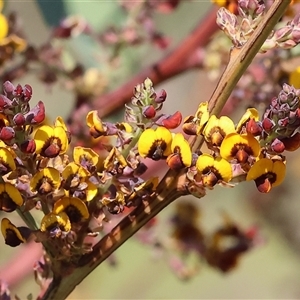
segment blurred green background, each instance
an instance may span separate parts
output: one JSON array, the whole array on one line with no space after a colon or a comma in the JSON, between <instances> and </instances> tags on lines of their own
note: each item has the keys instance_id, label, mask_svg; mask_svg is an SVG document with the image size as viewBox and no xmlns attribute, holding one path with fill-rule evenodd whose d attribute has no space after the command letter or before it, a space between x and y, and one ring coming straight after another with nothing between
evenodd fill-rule
<instances>
[{"instance_id":1,"label":"blurred green background","mask_svg":"<svg viewBox=\"0 0 300 300\"><path fill-rule=\"evenodd\" d=\"M257 193L253 183L243 183L233 189L218 187L201 200L187 197L201 207L204 227L211 231L222 223L219 211L226 210L238 224L245 228L254 224L259 226L266 243L242 257L239 266L231 273L224 275L204 265L198 276L187 282L181 282L172 274L166 258L155 260L150 249L142 245L133 238L116 251L118 265L112 268L108 263L104 263L85 280L68 299L239 299L300 299L300 265L299 244L300 237L299 210L299 160L295 153L292 163L288 161L288 174L283 187L274 190L267 196ZM38 6L35 1L9 1L7 7L7 11L14 10L22 17L24 29L29 39L38 44L46 40L49 33L49 24L53 24L64 15L79 14L86 18L95 28L102 28L114 22L118 25L124 20L124 16L117 6L117 1L102 1L40 1ZM179 110L185 115L192 114L200 101L207 100L214 87L214 83L209 82L205 73L199 70L193 70L157 86L156 91L163 87L168 93L166 108L170 113ZM172 15L156 15L157 26L172 39L171 50L195 25L201 15L205 14L210 5L209 1L184 1ZM33 101L44 100L49 115L53 118L59 115L67 117L72 107L72 94L57 84L49 90L37 81L33 75L21 79L21 84L30 83L33 87ZM120 82L166 53L141 46L136 55L129 51L124 59L124 66L119 77ZM77 59L88 67L102 67L92 54L96 51L94 45L83 39L78 39L69 45ZM12 294L17 293L22 300L30 293L37 294L38 286L34 283L33 274L12 288ZM1 253L0 260L1 266L17 254L19 249L10 248L4 245L1 238ZM159 215L162 237L167 234L167 221L174 210L174 203ZM263 202L262 208L249 200L249 196L256 199L254 203Z\"/></svg>"}]
</instances>

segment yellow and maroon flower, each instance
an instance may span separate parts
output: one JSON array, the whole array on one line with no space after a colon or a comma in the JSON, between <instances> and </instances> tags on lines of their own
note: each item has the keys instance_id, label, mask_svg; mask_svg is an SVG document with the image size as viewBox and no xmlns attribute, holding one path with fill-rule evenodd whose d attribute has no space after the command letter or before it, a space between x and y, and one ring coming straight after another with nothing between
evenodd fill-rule
<instances>
[{"instance_id":1,"label":"yellow and maroon flower","mask_svg":"<svg viewBox=\"0 0 300 300\"><path fill-rule=\"evenodd\" d=\"M155 130L151 128L144 131L140 137L138 144L138 152L142 158L148 157L154 160L162 159L168 157L172 152L171 150L172 136L171 132L167 129L163 127L159 127Z\"/></svg>"},{"instance_id":2,"label":"yellow and maroon flower","mask_svg":"<svg viewBox=\"0 0 300 300\"><path fill-rule=\"evenodd\" d=\"M93 111L91 111L87 114L86 121L87 124L90 129L90 133L92 136L92 137L96 138L107 134L106 129L102 122L101 118L99 116L97 111L95 110Z\"/></svg>"},{"instance_id":3,"label":"yellow and maroon flower","mask_svg":"<svg viewBox=\"0 0 300 300\"><path fill-rule=\"evenodd\" d=\"M270 192L271 188L277 186L283 182L285 176L286 170L286 166L284 162L280 160L274 160L266 158L263 158L259 160L252 166L247 175L246 180L254 180L257 187L260 192L265 193Z\"/></svg>"},{"instance_id":4,"label":"yellow and maroon flower","mask_svg":"<svg viewBox=\"0 0 300 300\"><path fill-rule=\"evenodd\" d=\"M5 241L5 245L6 244L12 247L15 247L21 244L21 243L25 243L26 241L22 235L19 229L6 218L3 218L1 222L1 231Z\"/></svg>"},{"instance_id":5,"label":"yellow and maroon flower","mask_svg":"<svg viewBox=\"0 0 300 300\"><path fill-rule=\"evenodd\" d=\"M71 223L78 223L82 221L84 219L88 219L89 217L89 213L86 205L83 201L78 198L74 197L63 197L63 198L54 203L53 212L53 213L58 214L62 212L65 212L68 216L70 220Z\"/></svg>"},{"instance_id":6,"label":"yellow and maroon flower","mask_svg":"<svg viewBox=\"0 0 300 300\"><path fill-rule=\"evenodd\" d=\"M224 182L228 182L231 180L232 176L232 169L230 163L224 159L220 157L215 158L212 156L208 154L203 154L198 157L196 164L196 167L198 171L201 175L202 181L204 186L212 187L219 182L224 181Z\"/></svg>"},{"instance_id":7,"label":"yellow and maroon flower","mask_svg":"<svg viewBox=\"0 0 300 300\"><path fill-rule=\"evenodd\" d=\"M166 161L170 168L176 170L187 167L191 166L192 158L192 154L190 146L188 142L181 133L176 133L173 138L172 142L171 147L172 154L168 156Z\"/></svg>"},{"instance_id":8,"label":"yellow and maroon flower","mask_svg":"<svg viewBox=\"0 0 300 300\"><path fill-rule=\"evenodd\" d=\"M96 167L98 163L99 159L99 157L97 153L91 149L78 146L74 148L73 153L74 162L80 165L87 170L92 172Z\"/></svg>"},{"instance_id":9,"label":"yellow and maroon flower","mask_svg":"<svg viewBox=\"0 0 300 300\"><path fill-rule=\"evenodd\" d=\"M248 108L244 114L241 118L239 122L236 127L236 131L240 134L243 128L246 124L248 122L251 120L255 121L255 122L259 121L259 115L258 111L254 108Z\"/></svg>"},{"instance_id":10,"label":"yellow and maroon flower","mask_svg":"<svg viewBox=\"0 0 300 300\"><path fill-rule=\"evenodd\" d=\"M248 160L249 156L256 157L260 154L260 147L259 142L255 139L253 135L249 134L244 134L232 133L227 135L223 141L220 148L220 154L224 159L229 160L236 159L240 163L244 163Z\"/></svg>"},{"instance_id":11,"label":"yellow and maroon flower","mask_svg":"<svg viewBox=\"0 0 300 300\"><path fill-rule=\"evenodd\" d=\"M197 135L201 134L204 127L209 119L208 102L202 102L198 107L197 111L194 116L189 116L185 118L183 126L183 130L186 134L193 135Z\"/></svg>"},{"instance_id":12,"label":"yellow and maroon flower","mask_svg":"<svg viewBox=\"0 0 300 300\"><path fill-rule=\"evenodd\" d=\"M104 169L108 172L114 172L121 173L122 171L128 164L126 160L119 150L115 147L113 147L106 158L105 159L103 163L104 167Z\"/></svg>"},{"instance_id":13,"label":"yellow and maroon flower","mask_svg":"<svg viewBox=\"0 0 300 300\"><path fill-rule=\"evenodd\" d=\"M53 127L48 125L44 125L39 127L34 135L34 139L36 143L36 153L41 155L45 157L54 158L60 154L64 154L67 150L68 146L68 137L65 130L62 126L55 126Z\"/></svg>"},{"instance_id":14,"label":"yellow and maroon flower","mask_svg":"<svg viewBox=\"0 0 300 300\"><path fill-rule=\"evenodd\" d=\"M54 168L50 167L46 167L40 171L35 174L32 178L30 182L30 187L32 191L37 191L39 194L44 195L54 191L60 187L61 180L60 179L60 175L59 171Z\"/></svg>"},{"instance_id":15,"label":"yellow and maroon flower","mask_svg":"<svg viewBox=\"0 0 300 300\"><path fill-rule=\"evenodd\" d=\"M50 234L58 238L61 234L61 232L69 232L71 229L71 224L68 216L65 212L55 213L52 212L46 215L45 215L41 221L40 231L45 232L50 232Z\"/></svg>"},{"instance_id":16,"label":"yellow and maroon flower","mask_svg":"<svg viewBox=\"0 0 300 300\"><path fill-rule=\"evenodd\" d=\"M12 184L8 183L0 183L0 210L2 210L6 212L11 212L15 210L15 209L23 204L23 199L18 189L13 186Z\"/></svg>"},{"instance_id":17,"label":"yellow and maroon flower","mask_svg":"<svg viewBox=\"0 0 300 300\"><path fill-rule=\"evenodd\" d=\"M1 176L6 174L16 169L16 166L13 155L8 149L3 147L0 144L0 174ZM1 140L0 142L4 144Z\"/></svg>"},{"instance_id":18,"label":"yellow and maroon flower","mask_svg":"<svg viewBox=\"0 0 300 300\"><path fill-rule=\"evenodd\" d=\"M78 187L80 183L82 183L90 174L91 173L80 165L79 165L74 162L70 162L62 172L62 177L64 181L63 186L65 189L69 190L69 189Z\"/></svg>"},{"instance_id":19,"label":"yellow and maroon flower","mask_svg":"<svg viewBox=\"0 0 300 300\"><path fill-rule=\"evenodd\" d=\"M204 134L205 139L208 143L209 144L215 147L219 147L221 144L224 138L229 134L235 132L235 127L233 122L230 118L226 116L222 116L218 118L214 115L212 115L209 119L203 131L203 136Z\"/></svg>"}]
</instances>

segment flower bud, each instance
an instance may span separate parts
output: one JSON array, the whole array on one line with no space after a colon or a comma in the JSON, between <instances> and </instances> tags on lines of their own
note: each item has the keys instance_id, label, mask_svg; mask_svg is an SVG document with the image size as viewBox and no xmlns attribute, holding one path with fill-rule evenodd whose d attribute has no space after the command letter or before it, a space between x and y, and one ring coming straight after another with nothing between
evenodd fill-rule
<instances>
[{"instance_id":1,"label":"flower bud","mask_svg":"<svg viewBox=\"0 0 300 300\"><path fill-rule=\"evenodd\" d=\"M272 120L268 118L264 118L262 122L262 126L263 128L266 132L270 132L274 126L275 125L273 121Z\"/></svg>"},{"instance_id":2,"label":"flower bud","mask_svg":"<svg viewBox=\"0 0 300 300\"><path fill-rule=\"evenodd\" d=\"M7 95L12 94L12 92L13 92L15 88L13 84L9 81L6 81L3 85L4 93Z\"/></svg>"},{"instance_id":3,"label":"flower bud","mask_svg":"<svg viewBox=\"0 0 300 300\"><path fill-rule=\"evenodd\" d=\"M13 128L11 127L3 127L0 132L0 140L7 142L11 141L15 136L15 132Z\"/></svg>"},{"instance_id":4,"label":"flower bud","mask_svg":"<svg viewBox=\"0 0 300 300\"><path fill-rule=\"evenodd\" d=\"M34 140L32 139L30 140L28 140L21 143L20 148L23 153L30 154L34 153L36 149L36 145Z\"/></svg>"},{"instance_id":5,"label":"flower bud","mask_svg":"<svg viewBox=\"0 0 300 300\"><path fill-rule=\"evenodd\" d=\"M22 126L25 125L26 120L25 119L24 115L21 113L17 113L13 118L13 120L14 124L18 126Z\"/></svg>"},{"instance_id":6,"label":"flower bud","mask_svg":"<svg viewBox=\"0 0 300 300\"><path fill-rule=\"evenodd\" d=\"M13 91L13 96L18 97L22 96L23 94L23 89L21 85L19 83Z\"/></svg>"},{"instance_id":7,"label":"flower bud","mask_svg":"<svg viewBox=\"0 0 300 300\"><path fill-rule=\"evenodd\" d=\"M159 104L159 103L163 103L166 99L167 95L166 91L163 89L156 95L156 97L154 101Z\"/></svg>"},{"instance_id":8,"label":"flower bud","mask_svg":"<svg viewBox=\"0 0 300 300\"><path fill-rule=\"evenodd\" d=\"M25 85L23 89L24 101L27 102L31 99L32 95L32 87L30 85L26 84Z\"/></svg>"},{"instance_id":9,"label":"flower bud","mask_svg":"<svg viewBox=\"0 0 300 300\"><path fill-rule=\"evenodd\" d=\"M250 119L246 124L246 130L249 134L250 133L255 136L259 136L261 134L262 130L262 128L260 122L256 122L254 119Z\"/></svg>"},{"instance_id":10,"label":"flower bud","mask_svg":"<svg viewBox=\"0 0 300 300\"><path fill-rule=\"evenodd\" d=\"M155 117L156 113L156 111L153 105L149 105L143 108L143 116L148 119L151 119Z\"/></svg>"},{"instance_id":11,"label":"flower bud","mask_svg":"<svg viewBox=\"0 0 300 300\"><path fill-rule=\"evenodd\" d=\"M173 129L177 128L180 124L182 120L182 116L180 112L178 111L173 114L174 115L168 116L163 116L159 119L156 122L157 125L162 126L163 126L168 129Z\"/></svg>"},{"instance_id":12,"label":"flower bud","mask_svg":"<svg viewBox=\"0 0 300 300\"><path fill-rule=\"evenodd\" d=\"M271 145L271 149L275 152L277 153L281 153L285 150L285 146L283 142L276 138L272 143Z\"/></svg>"}]
</instances>

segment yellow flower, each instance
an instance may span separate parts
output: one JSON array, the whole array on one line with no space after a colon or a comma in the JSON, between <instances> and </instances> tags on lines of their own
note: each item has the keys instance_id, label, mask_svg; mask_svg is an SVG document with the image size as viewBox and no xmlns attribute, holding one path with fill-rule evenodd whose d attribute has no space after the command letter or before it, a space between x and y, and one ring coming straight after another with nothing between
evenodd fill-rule
<instances>
[{"instance_id":1,"label":"yellow flower","mask_svg":"<svg viewBox=\"0 0 300 300\"><path fill-rule=\"evenodd\" d=\"M243 163L247 162L249 156L257 157L260 152L260 147L259 142L255 139L253 135L249 134L244 134L232 133L227 135L223 141L220 148L220 154L224 159L229 160L236 159L239 163Z\"/></svg>"},{"instance_id":2,"label":"yellow flower","mask_svg":"<svg viewBox=\"0 0 300 300\"><path fill-rule=\"evenodd\" d=\"M69 189L78 187L80 183L81 183L86 180L84 179L90 175L90 172L81 166L75 163L76 162L70 162L63 171L62 173L62 177L64 181L63 186L65 189L69 190Z\"/></svg>"},{"instance_id":3,"label":"yellow flower","mask_svg":"<svg viewBox=\"0 0 300 300\"><path fill-rule=\"evenodd\" d=\"M13 186L12 184L8 183L0 183L0 210L2 210L6 212L11 212L15 210L15 209L23 204L23 199L18 189Z\"/></svg>"},{"instance_id":4,"label":"yellow flower","mask_svg":"<svg viewBox=\"0 0 300 300\"><path fill-rule=\"evenodd\" d=\"M22 235L19 229L6 218L3 218L1 222L1 231L3 236L5 240L5 244L12 246L10 247L15 247L26 241Z\"/></svg>"},{"instance_id":5,"label":"yellow flower","mask_svg":"<svg viewBox=\"0 0 300 300\"><path fill-rule=\"evenodd\" d=\"M259 119L259 115L258 111L254 108L248 108L240 120L237 126L236 127L236 131L240 133L242 129L250 119L255 120L253 121L258 121Z\"/></svg>"},{"instance_id":6,"label":"yellow flower","mask_svg":"<svg viewBox=\"0 0 300 300\"><path fill-rule=\"evenodd\" d=\"M0 14L0 40L6 37L8 33L9 25L8 27L8 22L5 16L1 13ZM2 11L3 7L3 1L1 0L0 3L0 12Z\"/></svg>"},{"instance_id":7,"label":"yellow flower","mask_svg":"<svg viewBox=\"0 0 300 300\"><path fill-rule=\"evenodd\" d=\"M69 218L66 213L62 212L56 214L52 212L46 215L45 215L41 221L40 231L45 232L50 232L50 235L54 237L58 237L60 236L62 231L65 232L69 232L71 229L71 224Z\"/></svg>"},{"instance_id":8,"label":"yellow flower","mask_svg":"<svg viewBox=\"0 0 300 300\"><path fill-rule=\"evenodd\" d=\"M54 168L50 167L47 167L36 173L32 178L30 182L30 187L32 191L38 191L39 194L43 195L52 192L60 187L61 180L60 179L60 175L59 171Z\"/></svg>"},{"instance_id":9,"label":"yellow flower","mask_svg":"<svg viewBox=\"0 0 300 300\"><path fill-rule=\"evenodd\" d=\"M16 169L16 165L12 154L7 148L1 147L0 148L0 175L4 175Z\"/></svg>"},{"instance_id":10,"label":"yellow flower","mask_svg":"<svg viewBox=\"0 0 300 300\"><path fill-rule=\"evenodd\" d=\"M213 146L218 147L220 146L225 136L233 132L235 132L235 127L233 122L230 118L226 116L222 116L218 118L214 115L212 115L209 119L203 131L203 135L204 135L206 141Z\"/></svg>"},{"instance_id":11,"label":"yellow flower","mask_svg":"<svg viewBox=\"0 0 300 300\"><path fill-rule=\"evenodd\" d=\"M193 135L197 135L201 134L204 127L209 119L208 102L202 102L198 107L198 108L194 116L189 116L185 118L183 126L183 130L186 134Z\"/></svg>"},{"instance_id":12,"label":"yellow flower","mask_svg":"<svg viewBox=\"0 0 300 300\"><path fill-rule=\"evenodd\" d=\"M148 157L154 160L164 159L172 153L171 149L172 135L170 131L164 127L158 127L156 130L152 129L146 129L142 134L138 142L138 152L142 158Z\"/></svg>"},{"instance_id":13,"label":"yellow flower","mask_svg":"<svg viewBox=\"0 0 300 300\"><path fill-rule=\"evenodd\" d=\"M202 181L204 186L212 187L216 184L221 181L228 182L231 180L232 176L232 169L230 163L224 159L220 157L215 158L212 156L208 154L203 154L198 157L196 164L196 167L198 171L201 175Z\"/></svg>"},{"instance_id":14,"label":"yellow flower","mask_svg":"<svg viewBox=\"0 0 300 300\"><path fill-rule=\"evenodd\" d=\"M173 138L172 142L171 147L172 154L168 156L168 157L166 161L170 168L176 170L187 167L191 166L192 158L192 154L191 149L189 144L182 134L180 133L176 133Z\"/></svg>"},{"instance_id":15,"label":"yellow flower","mask_svg":"<svg viewBox=\"0 0 300 300\"><path fill-rule=\"evenodd\" d=\"M92 171L96 166L98 164L99 158L98 154L96 152L89 148L86 148L78 146L76 147L74 147L73 154L73 156L74 162L80 165L84 168L88 170L88 171Z\"/></svg>"},{"instance_id":16,"label":"yellow flower","mask_svg":"<svg viewBox=\"0 0 300 300\"><path fill-rule=\"evenodd\" d=\"M90 129L90 134L95 138L99 137L100 136L106 135L106 129L103 124L100 117L99 116L97 111L95 110L93 111L91 111L87 114L86 121L87 124Z\"/></svg>"},{"instance_id":17,"label":"yellow flower","mask_svg":"<svg viewBox=\"0 0 300 300\"><path fill-rule=\"evenodd\" d=\"M286 170L286 166L283 161L278 160L274 160L266 158L263 158L259 160L252 166L247 175L246 180L254 180L257 187L260 192L265 193L270 192L271 188L277 186L283 182L285 176Z\"/></svg>"},{"instance_id":18,"label":"yellow flower","mask_svg":"<svg viewBox=\"0 0 300 300\"><path fill-rule=\"evenodd\" d=\"M289 76L289 84L293 86L297 89L299 89L300 87L300 66L298 67L291 72Z\"/></svg>"},{"instance_id":19,"label":"yellow flower","mask_svg":"<svg viewBox=\"0 0 300 300\"><path fill-rule=\"evenodd\" d=\"M68 146L68 137L63 127L59 126L54 126L54 127L47 125L43 125L37 129L36 134L35 132L34 138L36 145L36 153L41 155L45 157L54 158L60 154L64 154L67 150Z\"/></svg>"},{"instance_id":20,"label":"yellow flower","mask_svg":"<svg viewBox=\"0 0 300 300\"><path fill-rule=\"evenodd\" d=\"M104 165L104 169L108 172L114 172L116 171L121 173L123 168L124 169L127 165L127 162L123 155L118 151L116 147L113 147L108 155L105 159L103 165Z\"/></svg>"},{"instance_id":21,"label":"yellow flower","mask_svg":"<svg viewBox=\"0 0 300 300\"><path fill-rule=\"evenodd\" d=\"M53 212L53 213L58 214L62 212L65 212L68 216L70 220L71 223L78 223L82 221L82 219L88 219L89 217L89 213L86 205L83 201L78 198L74 197L63 197L63 198L54 203Z\"/></svg>"}]
</instances>

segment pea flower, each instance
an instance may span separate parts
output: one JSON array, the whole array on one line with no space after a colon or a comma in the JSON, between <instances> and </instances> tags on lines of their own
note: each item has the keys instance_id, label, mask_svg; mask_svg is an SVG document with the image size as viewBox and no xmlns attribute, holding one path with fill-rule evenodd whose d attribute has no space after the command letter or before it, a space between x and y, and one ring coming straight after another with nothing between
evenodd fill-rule
<instances>
[{"instance_id":1,"label":"pea flower","mask_svg":"<svg viewBox=\"0 0 300 300\"><path fill-rule=\"evenodd\" d=\"M284 162L279 160L274 160L266 158L263 158L259 160L252 166L247 175L246 180L254 180L258 190L263 193L268 193L271 189L273 187L280 185L283 181L285 176L286 170L286 166Z\"/></svg>"},{"instance_id":2,"label":"pea flower","mask_svg":"<svg viewBox=\"0 0 300 300\"><path fill-rule=\"evenodd\" d=\"M253 135L249 134L245 134L231 133L225 137L221 145L220 150L220 154L224 159L229 160L236 159L240 163L246 163L249 157L250 156L257 157L260 152L260 146L258 142Z\"/></svg>"},{"instance_id":3,"label":"pea flower","mask_svg":"<svg viewBox=\"0 0 300 300\"><path fill-rule=\"evenodd\" d=\"M232 171L230 163L224 159L220 157L218 157L214 158L214 157L208 154L203 154L198 157L196 164L196 167L201 176L202 180L202 181L205 186L212 187L221 181L228 182L231 180L232 176Z\"/></svg>"},{"instance_id":4,"label":"pea flower","mask_svg":"<svg viewBox=\"0 0 300 300\"><path fill-rule=\"evenodd\" d=\"M138 152L142 158L148 157L154 160L159 160L168 157L172 153L171 148L172 139L172 135L170 131L164 127L159 127L155 130L151 128L146 130L142 133L138 142Z\"/></svg>"}]
</instances>

